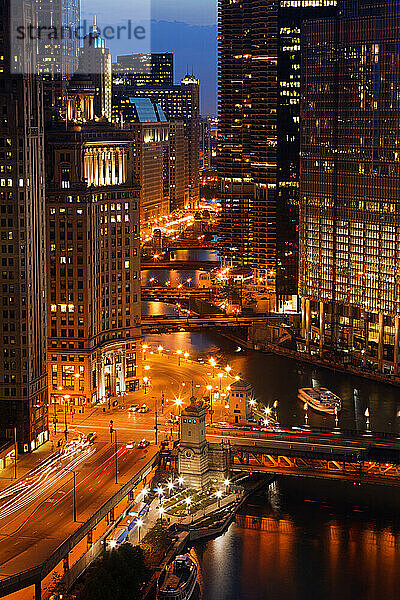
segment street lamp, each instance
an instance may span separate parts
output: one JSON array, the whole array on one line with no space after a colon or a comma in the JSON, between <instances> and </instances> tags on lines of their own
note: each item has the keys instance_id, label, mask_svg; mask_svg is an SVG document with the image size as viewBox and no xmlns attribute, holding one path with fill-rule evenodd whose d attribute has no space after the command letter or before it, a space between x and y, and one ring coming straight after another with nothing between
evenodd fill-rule
<instances>
[{"instance_id":1,"label":"street lamp","mask_svg":"<svg viewBox=\"0 0 400 600\"><path fill-rule=\"evenodd\" d=\"M220 490L219 489L216 493L217 498L218 502L218 508L220 508L221 503L222 491Z\"/></svg>"},{"instance_id":2,"label":"street lamp","mask_svg":"<svg viewBox=\"0 0 400 600\"><path fill-rule=\"evenodd\" d=\"M162 518L165 511L165 510L161 505L158 509L159 514L161 521L162 524Z\"/></svg>"},{"instance_id":3,"label":"street lamp","mask_svg":"<svg viewBox=\"0 0 400 600\"><path fill-rule=\"evenodd\" d=\"M173 489L174 485L171 479L170 481L168 481L167 485L169 492L169 498L171 495L171 493Z\"/></svg>"},{"instance_id":4,"label":"street lamp","mask_svg":"<svg viewBox=\"0 0 400 600\"><path fill-rule=\"evenodd\" d=\"M305 415L305 424L308 425L308 405L307 401L304 405Z\"/></svg>"},{"instance_id":5,"label":"street lamp","mask_svg":"<svg viewBox=\"0 0 400 600\"><path fill-rule=\"evenodd\" d=\"M179 488L180 486L181 488L184 482L184 479L181 475L178 479Z\"/></svg>"},{"instance_id":6,"label":"street lamp","mask_svg":"<svg viewBox=\"0 0 400 600\"><path fill-rule=\"evenodd\" d=\"M143 344L142 346L143 356L143 360L146 360L146 352L149 347L147 344Z\"/></svg>"},{"instance_id":7,"label":"street lamp","mask_svg":"<svg viewBox=\"0 0 400 600\"><path fill-rule=\"evenodd\" d=\"M212 374L213 379L215 375L215 370L216 362L214 358L211 358L210 357L209 362L213 369Z\"/></svg>"},{"instance_id":8,"label":"street lamp","mask_svg":"<svg viewBox=\"0 0 400 600\"><path fill-rule=\"evenodd\" d=\"M161 504L161 499L164 493L164 491L162 487L160 486L159 485L157 489L156 490L157 495L158 493L159 499L159 504Z\"/></svg>"},{"instance_id":9,"label":"street lamp","mask_svg":"<svg viewBox=\"0 0 400 600\"><path fill-rule=\"evenodd\" d=\"M192 501L190 497L186 497L188 498L185 498L185 500L187 507L187 511L189 515L190 512L190 506Z\"/></svg>"},{"instance_id":10,"label":"street lamp","mask_svg":"<svg viewBox=\"0 0 400 600\"><path fill-rule=\"evenodd\" d=\"M163 347L162 345L159 345L158 348L159 355L162 355Z\"/></svg>"},{"instance_id":11,"label":"street lamp","mask_svg":"<svg viewBox=\"0 0 400 600\"><path fill-rule=\"evenodd\" d=\"M139 519L138 519L137 523L138 531L138 543L140 543L140 538L141 528L143 524L143 520Z\"/></svg>"},{"instance_id":12,"label":"street lamp","mask_svg":"<svg viewBox=\"0 0 400 600\"><path fill-rule=\"evenodd\" d=\"M144 385L145 395L147 392L147 388L149 380L149 379L146 375L144 378L143 376L143 381Z\"/></svg>"},{"instance_id":13,"label":"street lamp","mask_svg":"<svg viewBox=\"0 0 400 600\"><path fill-rule=\"evenodd\" d=\"M222 380L223 374L221 371L219 374L218 372L219 384L219 389L221 392L222 386Z\"/></svg>"},{"instance_id":14,"label":"street lamp","mask_svg":"<svg viewBox=\"0 0 400 600\"><path fill-rule=\"evenodd\" d=\"M68 432L67 413L67 407L68 401L70 397L69 395L65 395L64 398L64 415L65 429L64 431L65 437L66 442L68 438Z\"/></svg>"},{"instance_id":15,"label":"street lamp","mask_svg":"<svg viewBox=\"0 0 400 600\"><path fill-rule=\"evenodd\" d=\"M227 370L228 376L229 374L232 369L232 367L228 364L225 368L226 372Z\"/></svg>"},{"instance_id":16,"label":"street lamp","mask_svg":"<svg viewBox=\"0 0 400 600\"><path fill-rule=\"evenodd\" d=\"M181 363L180 362L181 358L182 350L178 349L176 352L178 356L178 365L179 367Z\"/></svg>"},{"instance_id":17,"label":"street lamp","mask_svg":"<svg viewBox=\"0 0 400 600\"><path fill-rule=\"evenodd\" d=\"M227 493L230 485L230 481L227 477L224 481L224 485L226 489L226 491Z\"/></svg>"},{"instance_id":18,"label":"street lamp","mask_svg":"<svg viewBox=\"0 0 400 600\"><path fill-rule=\"evenodd\" d=\"M189 353L187 352L184 353L184 357L187 361L189 357Z\"/></svg>"}]
</instances>

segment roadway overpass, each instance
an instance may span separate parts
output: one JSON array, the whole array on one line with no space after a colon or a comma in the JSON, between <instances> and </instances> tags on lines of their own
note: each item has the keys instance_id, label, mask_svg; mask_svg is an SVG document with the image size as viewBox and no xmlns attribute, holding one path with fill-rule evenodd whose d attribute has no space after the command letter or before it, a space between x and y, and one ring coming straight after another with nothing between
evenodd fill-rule
<instances>
[{"instance_id":1,"label":"roadway overpass","mask_svg":"<svg viewBox=\"0 0 400 600\"><path fill-rule=\"evenodd\" d=\"M212 327L215 328L229 328L248 327L257 322L265 322L266 316L262 315L243 316L243 315L234 316L224 315L207 315L203 316L195 315L176 316L164 315L155 315L142 318L142 333L167 332L178 331L182 329L204 329Z\"/></svg>"},{"instance_id":2,"label":"roadway overpass","mask_svg":"<svg viewBox=\"0 0 400 600\"><path fill-rule=\"evenodd\" d=\"M398 436L387 434L373 434L367 430L364 435L359 432L335 430L323 433L310 430L291 432L287 431L257 432L234 430L217 431L215 428L207 432L209 438L215 438L226 444L231 472L259 472L306 477L326 478L400 486L400 440Z\"/></svg>"},{"instance_id":3,"label":"roadway overpass","mask_svg":"<svg viewBox=\"0 0 400 600\"><path fill-rule=\"evenodd\" d=\"M141 291L141 300L150 300L172 302L178 302L182 300L188 300L191 298L196 298L209 301L213 298L216 292L216 288L212 287L208 288L192 288L185 286L179 287L163 286L142 286Z\"/></svg>"}]
</instances>

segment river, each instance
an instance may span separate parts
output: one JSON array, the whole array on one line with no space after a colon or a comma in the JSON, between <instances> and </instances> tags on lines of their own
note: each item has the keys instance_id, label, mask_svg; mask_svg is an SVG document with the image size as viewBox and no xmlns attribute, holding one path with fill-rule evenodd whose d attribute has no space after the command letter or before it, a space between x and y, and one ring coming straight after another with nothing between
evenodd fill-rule
<instances>
[{"instance_id":1,"label":"river","mask_svg":"<svg viewBox=\"0 0 400 600\"><path fill-rule=\"evenodd\" d=\"M398 600L400 596L400 491L396 488L353 485L347 482L288 478L279 478L271 492L251 499L224 535L194 547L199 559L204 600ZM242 349L236 344L210 331L206 333L179 332L175 334L146 336L146 342L154 347L161 344L167 349L188 351L192 358L215 356L221 365L230 364L235 372L240 372L254 387L256 397L267 405L278 399L278 417L283 426L298 425L304 423L304 410L297 398L297 388L309 385L314 380L334 391L343 398L343 409L339 419L342 427L363 429L365 425L364 409L370 408L372 430L400 432L398 412L400 408L400 394L397 388L330 371L281 357ZM333 426L332 418L309 411L309 424ZM165 307L151 303L144 307L145 312L163 312Z\"/></svg>"}]
</instances>

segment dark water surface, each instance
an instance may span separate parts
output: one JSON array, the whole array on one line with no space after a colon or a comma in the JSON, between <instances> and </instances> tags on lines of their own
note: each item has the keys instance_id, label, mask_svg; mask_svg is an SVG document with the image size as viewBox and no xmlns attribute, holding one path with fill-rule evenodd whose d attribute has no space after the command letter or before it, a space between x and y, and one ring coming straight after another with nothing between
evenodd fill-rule
<instances>
[{"instance_id":1,"label":"dark water surface","mask_svg":"<svg viewBox=\"0 0 400 600\"><path fill-rule=\"evenodd\" d=\"M400 600L400 490L394 487L354 485L348 482L287 478L280 478L271 493L253 498L224 535L195 547L201 568L203 600ZM400 389L356 377L332 372L277 356L244 351L235 344L212 332L204 333L181 332L176 334L147 336L146 342L157 347L160 343L166 348L187 350L191 356L216 357L222 366L228 363L253 385L257 398L268 405L279 399L278 411L280 422L285 425L298 425L304 422L304 410L297 398L297 388L310 385L313 379L343 397L343 407L339 422L343 427L363 429L365 425L364 409L369 406L372 428L378 431L399 431ZM332 418L309 411L310 424L332 426Z\"/></svg>"},{"instance_id":2,"label":"dark water surface","mask_svg":"<svg viewBox=\"0 0 400 600\"><path fill-rule=\"evenodd\" d=\"M338 373L282 357L264 353L246 351L225 338L211 332L182 332L174 334L147 335L146 342L155 346L161 344L166 348L187 350L192 357L200 356L207 357L214 356L223 367L228 363L232 366L234 373L241 373L252 385L257 399L267 405L271 405L278 399L278 419L283 426L296 426L304 424L304 406L297 398L298 388L309 386L314 382L326 387L340 396L343 401L343 407L339 417L339 425L344 428L356 429L361 432L365 430L365 409L369 409L372 430L381 431L400 432L400 389L392 386L386 385L346 374ZM332 416L320 414L309 409L309 424L316 426L333 427L334 421ZM152 312L163 312L162 303L146 303ZM168 305L168 311L174 312L174 306Z\"/></svg>"},{"instance_id":3,"label":"dark water surface","mask_svg":"<svg viewBox=\"0 0 400 600\"><path fill-rule=\"evenodd\" d=\"M205 543L197 543L194 548L201 567L202 600L394 600L400 598L400 525L398 511L400 504L399 491L386 488L354 486L347 482L318 481L282 478L269 493L251 499L224 535Z\"/></svg>"}]
</instances>

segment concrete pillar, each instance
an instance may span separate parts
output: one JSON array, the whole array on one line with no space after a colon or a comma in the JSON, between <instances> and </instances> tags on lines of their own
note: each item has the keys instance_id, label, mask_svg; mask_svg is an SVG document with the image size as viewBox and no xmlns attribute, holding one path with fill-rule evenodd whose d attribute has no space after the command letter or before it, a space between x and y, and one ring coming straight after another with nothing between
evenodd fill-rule
<instances>
[{"instance_id":1,"label":"concrete pillar","mask_svg":"<svg viewBox=\"0 0 400 600\"><path fill-rule=\"evenodd\" d=\"M117 149L118 157L118 165L119 169L118 178L118 183L120 183L120 185L123 181L123 169L122 152L121 148L119 148Z\"/></svg>"},{"instance_id":2,"label":"concrete pillar","mask_svg":"<svg viewBox=\"0 0 400 600\"><path fill-rule=\"evenodd\" d=\"M121 183L124 183L126 180L126 153L125 148L122 148L122 178Z\"/></svg>"},{"instance_id":3,"label":"concrete pillar","mask_svg":"<svg viewBox=\"0 0 400 600\"><path fill-rule=\"evenodd\" d=\"M305 329L306 349L307 353L310 353L310 345L311 323L311 304L310 299L306 299L306 304L305 325Z\"/></svg>"},{"instance_id":4,"label":"concrete pillar","mask_svg":"<svg viewBox=\"0 0 400 600\"><path fill-rule=\"evenodd\" d=\"M306 303L306 299L303 297L301 297L301 331L300 333L302 338L305 338L305 315L306 311L305 309Z\"/></svg>"},{"instance_id":5,"label":"concrete pillar","mask_svg":"<svg viewBox=\"0 0 400 600\"><path fill-rule=\"evenodd\" d=\"M323 353L324 338L325 320L325 309L324 302L321 301L320 304L319 325L319 353L321 357Z\"/></svg>"},{"instance_id":6,"label":"concrete pillar","mask_svg":"<svg viewBox=\"0 0 400 600\"><path fill-rule=\"evenodd\" d=\"M99 184L99 151L96 147L93 151L94 153L94 181L96 186L100 185Z\"/></svg>"},{"instance_id":7,"label":"concrete pillar","mask_svg":"<svg viewBox=\"0 0 400 600\"><path fill-rule=\"evenodd\" d=\"M108 185L110 184L110 166L109 153L108 149L106 149L104 155L105 177L105 184Z\"/></svg>"},{"instance_id":8,"label":"concrete pillar","mask_svg":"<svg viewBox=\"0 0 400 600\"><path fill-rule=\"evenodd\" d=\"M380 312L378 316L378 322L379 326L378 333L378 366L380 371L382 371L383 352L384 334L384 316L382 312Z\"/></svg>"},{"instance_id":9,"label":"concrete pillar","mask_svg":"<svg viewBox=\"0 0 400 600\"><path fill-rule=\"evenodd\" d=\"M99 159L99 183L100 185L104 185L104 150L102 149L101 148L98 155Z\"/></svg>"},{"instance_id":10,"label":"concrete pillar","mask_svg":"<svg viewBox=\"0 0 400 600\"><path fill-rule=\"evenodd\" d=\"M42 596L41 583L41 581L35 583L35 594L34 596L35 600L41 600Z\"/></svg>"},{"instance_id":11,"label":"concrete pillar","mask_svg":"<svg viewBox=\"0 0 400 600\"><path fill-rule=\"evenodd\" d=\"M398 375L399 369L399 340L400 322L400 318L399 316L395 316L394 324L395 326L394 352L394 373Z\"/></svg>"},{"instance_id":12,"label":"concrete pillar","mask_svg":"<svg viewBox=\"0 0 400 600\"><path fill-rule=\"evenodd\" d=\"M115 185L117 182L117 175L115 171L115 150L113 147L111 150L111 181L112 185Z\"/></svg>"}]
</instances>

